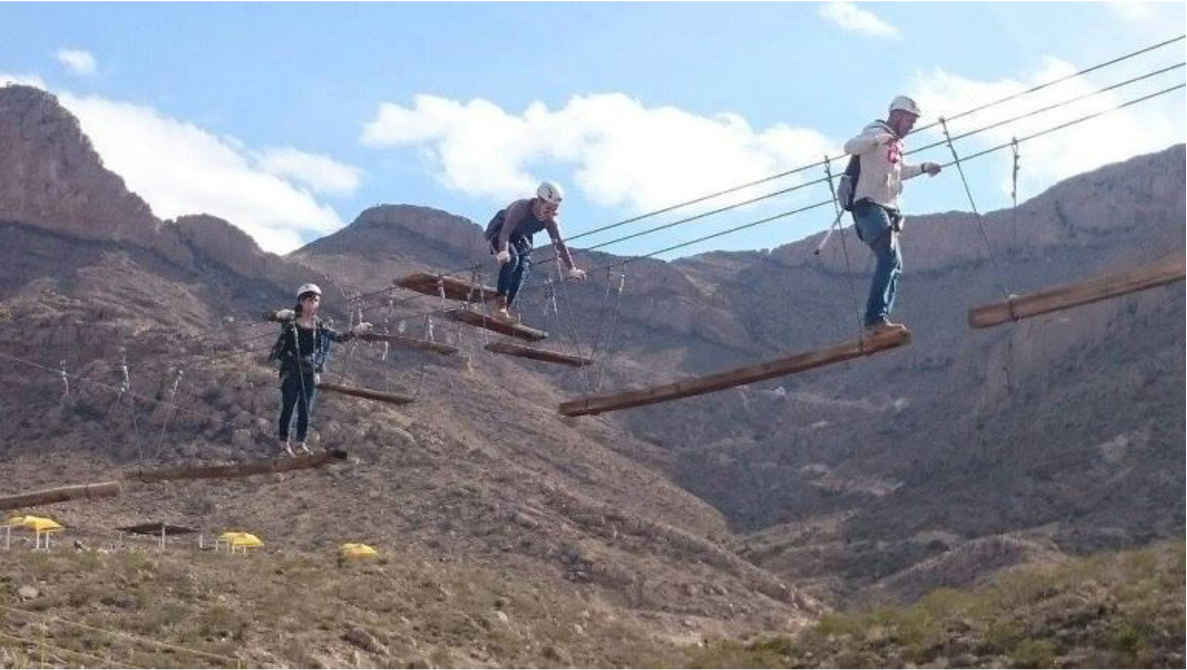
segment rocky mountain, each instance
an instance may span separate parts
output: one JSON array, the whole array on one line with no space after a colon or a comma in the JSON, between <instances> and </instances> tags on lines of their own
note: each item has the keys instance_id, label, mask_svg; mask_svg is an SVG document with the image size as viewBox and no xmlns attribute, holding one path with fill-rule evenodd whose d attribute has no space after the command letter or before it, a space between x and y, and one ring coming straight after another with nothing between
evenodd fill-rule
<instances>
[{"instance_id":1,"label":"rocky mountain","mask_svg":"<svg viewBox=\"0 0 1187 670\"><path fill-rule=\"evenodd\" d=\"M251 527L290 550L318 550L349 539L408 546L540 580L564 580L592 598L687 626L789 627L859 598L914 598L936 585L966 585L1017 562L1061 560L1061 554L1143 543L1183 533L1184 307L1181 284L987 331L969 331L964 312L978 304L1184 252L1184 150L1182 145L1073 178L1009 211L977 217L959 212L912 217L904 240L907 268L897 313L915 332L912 346L854 362L713 395L598 417L560 419L555 405L577 394L622 389L712 371L851 339L857 328L851 285L864 300L869 259L849 238L850 265L837 241L815 257L816 237L764 252L709 253L673 262L641 260L556 289L557 315L539 265L523 305L525 319L552 332L552 346L595 353L600 365L579 372L485 353L486 335L427 314L440 301L389 290L392 279L412 271L474 268L489 284L492 266L477 224L447 213L407 204L365 210L351 225L284 258L262 252L231 224L203 214L162 222L103 165L72 118L42 91L12 85L0 91L0 193L0 381L4 382L0 485L5 492L100 480L115 470L145 463L237 459L274 453L275 373L262 363L276 326L258 323L258 312L288 304L292 287L308 279L322 283L333 317L347 321L347 295L358 296L364 318L393 330L433 334L463 349L453 358L368 345L338 347L329 378L417 396L406 409L324 395L315 420L316 443L352 453L348 466L251 482L155 486L113 501L67 504L53 509L66 524L101 541L116 525L161 519L208 528ZM577 250L580 263L594 269L623 259Z\"/></svg>"}]
</instances>

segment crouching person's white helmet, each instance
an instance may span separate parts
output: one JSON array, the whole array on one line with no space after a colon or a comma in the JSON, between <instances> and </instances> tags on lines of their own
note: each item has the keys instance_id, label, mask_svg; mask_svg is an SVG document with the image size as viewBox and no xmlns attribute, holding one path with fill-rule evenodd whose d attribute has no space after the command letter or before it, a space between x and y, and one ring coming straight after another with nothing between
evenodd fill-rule
<instances>
[{"instance_id":1,"label":"crouching person's white helmet","mask_svg":"<svg viewBox=\"0 0 1187 670\"><path fill-rule=\"evenodd\" d=\"M536 193L537 197L550 204L559 205L562 201L564 196L561 187L556 183L552 181L544 181L539 186Z\"/></svg>"},{"instance_id":2,"label":"crouching person's white helmet","mask_svg":"<svg viewBox=\"0 0 1187 670\"><path fill-rule=\"evenodd\" d=\"M296 294L299 300L304 294L312 293L317 295L320 297L322 293L321 289L316 284L310 283L306 283L299 287Z\"/></svg>"}]
</instances>

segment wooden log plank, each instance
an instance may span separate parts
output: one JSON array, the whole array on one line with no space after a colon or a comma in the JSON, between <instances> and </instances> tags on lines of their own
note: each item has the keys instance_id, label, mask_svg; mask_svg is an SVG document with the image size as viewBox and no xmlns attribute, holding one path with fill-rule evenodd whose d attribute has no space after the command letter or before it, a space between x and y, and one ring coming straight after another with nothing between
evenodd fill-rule
<instances>
[{"instance_id":1,"label":"wooden log plank","mask_svg":"<svg viewBox=\"0 0 1187 670\"><path fill-rule=\"evenodd\" d=\"M0 497L0 510L19 509L82 499L91 500L116 497L122 493L122 488L118 480L98 483L66 486L7 496Z\"/></svg>"},{"instance_id":2,"label":"wooden log plank","mask_svg":"<svg viewBox=\"0 0 1187 670\"><path fill-rule=\"evenodd\" d=\"M341 450L333 450L325 452L293 457L282 457L222 466L192 466L152 470L134 470L124 474L122 479L146 483L181 480L203 479L240 478L262 474L269 474L321 467L347 458L346 452Z\"/></svg>"},{"instance_id":3,"label":"wooden log plank","mask_svg":"<svg viewBox=\"0 0 1187 670\"><path fill-rule=\"evenodd\" d=\"M530 341L539 341L547 338L549 333L519 324L487 316L475 311L465 310L453 310L445 313L446 317L452 320L462 322L472 326L487 329L502 334Z\"/></svg>"},{"instance_id":4,"label":"wooden log plank","mask_svg":"<svg viewBox=\"0 0 1187 670\"><path fill-rule=\"evenodd\" d=\"M1153 264L1122 272L1064 285L1025 296L1018 296L1007 301L976 307L968 311L968 323L971 328L984 328L1111 298L1182 280L1185 275L1185 263L1183 257L1172 257Z\"/></svg>"},{"instance_id":5,"label":"wooden log plank","mask_svg":"<svg viewBox=\"0 0 1187 670\"><path fill-rule=\"evenodd\" d=\"M653 404L717 391L745 384L753 383L839 362L862 357L908 344L911 340L911 333L905 327L824 349L806 352L750 366L635 391L581 398L563 403L559 407L559 413L568 416L581 416Z\"/></svg>"},{"instance_id":6,"label":"wooden log plank","mask_svg":"<svg viewBox=\"0 0 1187 670\"><path fill-rule=\"evenodd\" d=\"M442 287L448 300L470 301L491 300L498 290L494 287L479 285L450 276L441 276ZM438 275L426 272L419 272L394 280L397 286L428 295L437 297L441 294L438 285Z\"/></svg>"},{"instance_id":7,"label":"wooden log plank","mask_svg":"<svg viewBox=\"0 0 1187 670\"><path fill-rule=\"evenodd\" d=\"M315 454L269 459L223 466L190 466L151 470L132 470L121 475L121 479L128 482L148 483L180 480L237 478L315 468L347 459L347 453L340 449ZM67 486L26 493L0 497L0 510L26 508L81 499L93 500L120 496L124 490L119 480L99 483Z\"/></svg>"},{"instance_id":8,"label":"wooden log plank","mask_svg":"<svg viewBox=\"0 0 1187 670\"><path fill-rule=\"evenodd\" d=\"M399 346L426 350L445 355L452 355L458 353L458 348L453 346L428 340L395 334L382 334L372 333L365 335L359 335L360 339L371 342L384 342Z\"/></svg>"},{"instance_id":9,"label":"wooden log plank","mask_svg":"<svg viewBox=\"0 0 1187 670\"><path fill-rule=\"evenodd\" d=\"M582 357L540 348L529 347L508 342L496 342L485 345L485 349L492 352L513 356L578 367L592 365L593 358Z\"/></svg>"},{"instance_id":10,"label":"wooden log plank","mask_svg":"<svg viewBox=\"0 0 1187 670\"><path fill-rule=\"evenodd\" d=\"M334 383L326 382L319 382L316 387L321 390L398 405L410 404L414 401L412 397Z\"/></svg>"}]
</instances>

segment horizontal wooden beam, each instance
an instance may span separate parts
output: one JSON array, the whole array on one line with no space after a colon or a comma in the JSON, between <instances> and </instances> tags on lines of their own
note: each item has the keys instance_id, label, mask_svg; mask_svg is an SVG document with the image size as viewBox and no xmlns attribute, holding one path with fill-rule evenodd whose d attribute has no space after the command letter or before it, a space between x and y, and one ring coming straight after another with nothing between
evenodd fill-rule
<instances>
[{"instance_id":1,"label":"horizontal wooden beam","mask_svg":"<svg viewBox=\"0 0 1187 670\"><path fill-rule=\"evenodd\" d=\"M427 295L438 297L443 289L447 299L465 301L479 301L492 299L498 290L494 287L479 285L450 276L433 274L426 272L419 272L394 280L397 286Z\"/></svg>"},{"instance_id":2,"label":"horizontal wooden beam","mask_svg":"<svg viewBox=\"0 0 1187 670\"><path fill-rule=\"evenodd\" d=\"M1185 262L1183 257L1178 256L1165 259L1159 262L1125 271L1065 285L1024 296L1017 296L1003 302L976 307L968 311L968 323L971 328L984 328L1111 298L1183 280L1185 275Z\"/></svg>"},{"instance_id":3,"label":"horizontal wooden beam","mask_svg":"<svg viewBox=\"0 0 1187 670\"><path fill-rule=\"evenodd\" d=\"M532 328L516 323L494 318L476 311L466 310L453 310L444 313L446 317L452 320L461 322L476 327L482 328L506 335L530 341L539 341L547 338L547 332Z\"/></svg>"},{"instance_id":4,"label":"horizontal wooden beam","mask_svg":"<svg viewBox=\"0 0 1187 670\"><path fill-rule=\"evenodd\" d=\"M364 335L359 335L360 339L371 342L383 342L403 347L423 349L444 355L452 355L458 353L458 348L453 346L424 339L416 338L395 334L385 334L372 333Z\"/></svg>"},{"instance_id":5,"label":"horizontal wooden beam","mask_svg":"<svg viewBox=\"0 0 1187 670\"><path fill-rule=\"evenodd\" d=\"M91 500L116 497L120 495L122 491L119 481L109 481L100 483L66 486L26 493L0 497L0 510L19 509L82 499Z\"/></svg>"},{"instance_id":6,"label":"horizontal wooden beam","mask_svg":"<svg viewBox=\"0 0 1187 670\"><path fill-rule=\"evenodd\" d=\"M152 470L135 470L124 474L122 479L146 483L181 480L239 478L263 474L271 474L290 471L317 468L335 462L344 461L347 457L347 452L340 450L332 450L319 453L289 457L280 457L222 466L192 466Z\"/></svg>"},{"instance_id":7,"label":"horizontal wooden beam","mask_svg":"<svg viewBox=\"0 0 1187 670\"><path fill-rule=\"evenodd\" d=\"M389 393L329 382L319 382L316 387L321 390L398 405L410 404L415 401L411 396Z\"/></svg>"},{"instance_id":8,"label":"horizontal wooden beam","mask_svg":"<svg viewBox=\"0 0 1187 670\"><path fill-rule=\"evenodd\" d=\"M647 405L704 394L787 375L843 361L862 357L911 343L911 333L903 327L829 348L806 352L750 366L635 391L581 398L563 403L559 407L559 413L568 416L581 416Z\"/></svg>"},{"instance_id":9,"label":"horizontal wooden beam","mask_svg":"<svg viewBox=\"0 0 1187 670\"><path fill-rule=\"evenodd\" d=\"M189 466L152 470L132 470L121 475L122 481L134 483L150 483L181 480L239 478L263 474L269 474L322 467L328 464L346 460L348 454L340 449L315 454L260 460L224 466ZM26 493L0 497L0 510L26 508L82 499L92 500L115 497L122 494L124 487L119 480L99 483L67 486Z\"/></svg>"},{"instance_id":10,"label":"horizontal wooden beam","mask_svg":"<svg viewBox=\"0 0 1187 670\"><path fill-rule=\"evenodd\" d=\"M581 357L545 349L535 348L508 342L495 342L486 345L484 349L496 353L577 367L592 365L593 358Z\"/></svg>"}]
</instances>

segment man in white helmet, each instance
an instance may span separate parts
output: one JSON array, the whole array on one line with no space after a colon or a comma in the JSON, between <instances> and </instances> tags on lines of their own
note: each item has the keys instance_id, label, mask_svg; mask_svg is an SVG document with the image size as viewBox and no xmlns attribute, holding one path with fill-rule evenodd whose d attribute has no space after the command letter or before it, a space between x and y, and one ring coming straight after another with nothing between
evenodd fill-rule
<instances>
[{"instance_id":1,"label":"man in white helmet","mask_svg":"<svg viewBox=\"0 0 1187 670\"><path fill-rule=\"evenodd\" d=\"M575 266L570 252L560 234L557 213L563 198L563 193L559 185L551 181L544 181L539 186L534 198L518 200L497 213L488 225L485 234L497 261L501 264L493 313L496 318L511 319L508 308L512 305L530 269L532 244L534 234L546 229L559 256L565 264L570 278L581 280L585 278L585 272Z\"/></svg>"},{"instance_id":2,"label":"man in white helmet","mask_svg":"<svg viewBox=\"0 0 1187 670\"><path fill-rule=\"evenodd\" d=\"M318 316L322 293L317 284L307 283L297 289L297 303L293 308L276 311L270 318L282 323L281 332L271 351L269 361L277 360L280 364L279 374L282 403L279 419L278 440L283 454L294 455L293 444L289 441L294 408L297 412L296 429L297 449L307 453L306 438L317 387L328 358L331 342L342 343L370 332L372 325L364 321L343 334L326 325Z\"/></svg>"},{"instance_id":3,"label":"man in white helmet","mask_svg":"<svg viewBox=\"0 0 1187 670\"><path fill-rule=\"evenodd\" d=\"M877 263L867 302L864 320L866 328L872 333L904 327L889 320L896 296L898 278L903 270L899 238L905 220L898 206L903 181L925 173L935 177L942 168L937 163L907 164L903 159L905 148L903 140L911 131L921 113L914 99L900 95L891 102L887 119L875 121L867 126L861 134L845 143L844 151L859 158L860 171L853 197L852 214L857 235L875 254Z\"/></svg>"}]
</instances>

